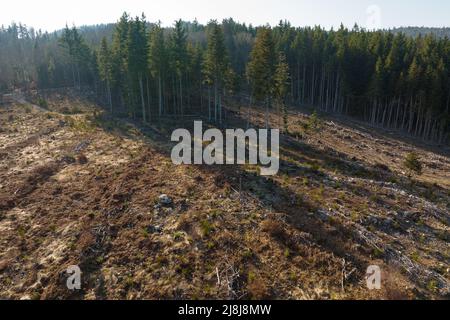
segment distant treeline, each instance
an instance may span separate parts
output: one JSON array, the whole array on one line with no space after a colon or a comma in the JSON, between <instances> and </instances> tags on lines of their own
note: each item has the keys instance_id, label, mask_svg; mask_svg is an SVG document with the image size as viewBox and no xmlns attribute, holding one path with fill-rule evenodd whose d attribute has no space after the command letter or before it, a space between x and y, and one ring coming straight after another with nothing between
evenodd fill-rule
<instances>
[{"instance_id":1,"label":"distant treeline","mask_svg":"<svg viewBox=\"0 0 450 320\"><path fill-rule=\"evenodd\" d=\"M450 28L446 27L440 28L416 27L402 27L400 28L395 28L391 30L394 33L402 33L408 36L413 37L432 35L436 36L438 38L450 38Z\"/></svg>"},{"instance_id":2,"label":"distant treeline","mask_svg":"<svg viewBox=\"0 0 450 320\"><path fill-rule=\"evenodd\" d=\"M370 32L356 26L351 30L344 27L329 31L316 27L295 28L286 21L274 27L245 25L228 18L220 23L212 21L206 26L195 22L177 21L172 28L164 28L156 23L148 23L144 16L133 18L124 14L116 24L65 29L51 34L39 32L19 24L0 29L0 90L7 91L14 86L44 88L89 86L101 96L112 113L124 113L147 122L165 115L203 114L220 124L224 112L222 106L224 96L250 96L252 101L284 112L286 103L293 105L309 105L324 111L352 116L377 126L399 130L424 139L444 143L449 143L450 123L450 41L444 35L449 29L436 29L410 28Z\"/></svg>"}]
</instances>

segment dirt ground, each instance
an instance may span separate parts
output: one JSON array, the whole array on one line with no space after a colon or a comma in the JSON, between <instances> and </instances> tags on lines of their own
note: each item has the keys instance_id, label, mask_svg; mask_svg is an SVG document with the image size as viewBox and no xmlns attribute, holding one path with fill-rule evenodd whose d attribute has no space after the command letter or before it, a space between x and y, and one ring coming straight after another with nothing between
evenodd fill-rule
<instances>
[{"instance_id":1,"label":"dirt ground","mask_svg":"<svg viewBox=\"0 0 450 320\"><path fill-rule=\"evenodd\" d=\"M289 134L281 135L281 172L275 177L260 177L256 166L176 166L170 160L170 135L173 128L192 125L192 121L160 120L154 125L142 127L130 121L111 119L87 100L51 95L48 110L20 101L12 105L0 106L0 298L7 299L360 299L440 299L449 297L449 257L450 159L447 149L408 140L391 133L365 127L358 123L342 119L321 117L316 129L305 129L311 118L307 113L292 111L289 117ZM409 178L402 165L405 154L416 151L424 164L424 175ZM365 277L368 265L378 265L382 270L382 290L367 290ZM82 290L68 291L66 268L77 264L82 271ZM248 111L232 109L228 117L229 125L242 127ZM263 111L252 109L250 122L263 127ZM164 193L172 199L172 204L161 204L159 198ZM274 112L270 121L274 127L280 121Z\"/></svg>"}]
</instances>

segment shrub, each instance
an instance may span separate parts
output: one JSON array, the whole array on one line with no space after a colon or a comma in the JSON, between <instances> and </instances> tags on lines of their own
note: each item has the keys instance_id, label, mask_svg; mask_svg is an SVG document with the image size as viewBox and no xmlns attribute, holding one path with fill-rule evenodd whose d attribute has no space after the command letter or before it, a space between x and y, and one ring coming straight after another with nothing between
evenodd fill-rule
<instances>
[{"instance_id":1,"label":"shrub","mask_svg":"<svg viewBox=\"0 0 450 320\"><path fill-rule=\"evenodd\" d=\"M41 97L39 97L37 103L41 108L48 109L48 104L45 98Z\"/></svg>"},{"instance_id":2,"label":"shrub","mask_svg":"<svg viewBox=\"0 0 450 320\"><path fill-rule=\"evenodd\" d=\"M403 164L409 171L418 175L421 175L423 170L423 166L418 155L415 153L414 152L407 154L407 156L406 156Z\"/></svg>"},{"instance_id":3,"label":"shrub","mask_svg":"<svg viewBox=\"0 0 450 320\"><path fill-rule=\"evenodd\" d=\"M322 126L322 121L321 121L317 112L318 111L314 111L307 121L307 123L303 124L303 128L305 132L308 132L309 130L316 131L320 130L320 129Z\"/></svg>"},{"instance_id":4,"label":"shrub","mask_svg":"<svg viewBox=\"0 0 450 320\"><path fill-rule=\"evenodd\" d=\"M183 240L183 239L185 235L183 232L178 231L174 233L173 236L173 237L175 241L179 241Z\"/></svg>"},{"instance_id":5,"label":"shrub","mask_svg":"<svg viewBox=\"0 0 450 320\"><path fill-rule=\"evenodd\" d=\"M212 223L211 223L207 220L203 220L200 224L200 225L202 236L206 237L207 236L214 230L214 227Z\"/></svg>"}]
</instances>

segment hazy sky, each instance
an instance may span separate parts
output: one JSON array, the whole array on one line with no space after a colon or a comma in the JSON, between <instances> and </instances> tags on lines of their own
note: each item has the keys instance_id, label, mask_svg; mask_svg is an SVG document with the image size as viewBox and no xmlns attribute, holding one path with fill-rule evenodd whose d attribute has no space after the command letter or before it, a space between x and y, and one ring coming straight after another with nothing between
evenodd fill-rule
<instances>
[{"instance_id":1,"label":"hazy sky","mask_svg":"<svg viewBox=\"0 0 450 320\"><path fill-rule=\"evenodd\" d=\"M182 0L76 0L66 1L34 0L17 0L13 1L3 1L0 11L0 24L7 25L14 21L45 30L50 31L64 27L66 23L70 25L74 24L78 26L92 24L115 22L124 10L136 16L144 11L150 22L160 20L166 25L171 24L175 19L192 20L196 17L202 24L213 18L220 20L227 17L233 17L236 21L251 23L255 25L268 23L275 24L281 19L288 19L294 26L315 25L321 25L327 28L339 26L341 22L350 27L356 22L371 29L378 27L387 28L397 26L431 26L435 27L450 26L450 1L446 0Z\"/></svg>"}]
</instances>

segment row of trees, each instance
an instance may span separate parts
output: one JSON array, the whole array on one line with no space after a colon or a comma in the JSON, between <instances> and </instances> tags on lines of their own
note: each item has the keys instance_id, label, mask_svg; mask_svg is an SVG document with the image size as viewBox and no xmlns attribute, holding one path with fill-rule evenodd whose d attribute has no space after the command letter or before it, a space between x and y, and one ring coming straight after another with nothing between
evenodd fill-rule
<instances>
[{"instance_id":1,"label":"row of trees","mask_svg":"<svg viewBox=\"0 0 450 320\"><path fill-rule=\"evenodd\" d=\"M111 111L124 109L134 117L141 117L145 123L155 116L172 115L182 116L198 111L198 104L203 111L203 104L207 105L208 119L221 123L223 115L222 96L225 91L231 93L235 89L236 77L231 65L222 27L215 21L211 21L205 28L195 24L190 26L180 20L169 30L162 28L159 23L151 25L146 22L144 16L132 19L125 13L118 23L113 34L111 43L104 37L98 53L99 75L106 87L108 101ZM201 32L205 37L194 37ZM193 30L189 39L189 29Z\"/></svg>"},{"instance_id":2,"label":"row of trees","mask_svg":"<svg viewBox=\"0 0 450 320\"><path fill-rule=\"evenodd\" d=\"M108 44L107 38L103 38L98 55L100 77L106 86L108 100L112 113L118 107L125 107L128 113L147 122L156 110L158 117L169 114L183 116L188 112L199 111L195 106L200 106L200 112L204 102L209 120L222 124L224 115L223 96L236 94L239 87L239 78L246 79L247 85L256 101L265 102L267 113L272 106L272 99L276 99L281 111L285 102L289 78L289 69L284 54L276 47L271 28L263 27L258 29L254 45L248 58L250 60L239 76L234 70L239 68L240 56L234 55L235 66L231 62L232 57L227 46L223 26L213 19L205 28L194 23L194 33L202 33L206 36L200 42L194 37L188 39L188 26L181 21L176 21L172 30L164 30L159 24L147 26L144 16L131 19L125 13L117 25L112 37L112 43ZM157 110L152 105L152 98L157 97ZM229 46L236 46L228 38ZM118 93L113 100L112 92Z\"/></svg>"},{"instance_id":3,"label":"row of trees","mask_svg":"<svg viewBox=\"0 0 450 320\"><path fill-rule=\"evenodd\" d=\"M450 40L429 34L410 37L400 32L377 31L369 32L356 26L350 30L343 27L327 31L319 27L295 28L285 21L274 27L264 26L256 28L227 19L220 23L212 21L207 25L177 21L171 28L164 28L159 24L148 23L144 16L132 18L125 13L115 25L67 29L53 34L43 34L19 25L0 29L0 86L23 85L34 81L39 88L69 86L88 86L97 90L113 113L125 113L148 122L162 116L182 116L201 114L218 123L222 123L225 113L224 96L237 98L250 97L250 104L263 104L267 111L276 106L287 123L286 105L309 105L324 111L356 117L377 126L400 130L427 140L448 142L450 117Z\"/></svg>"},{"instance_id":4,"label":"row of trees","mask_svg":"<svg viewBox=\"0 0 450 320\"><path fill-rule=\"evenodd\" d=\"M430 35L414 38L408 37L401 33L397 34L382 32L368 32L356 26L350 31L343 27L336 31L325 31L319 28L308 28L296 30L285 24L278 28L280 43L290 58L290 70L294 71L291 92L291 97L299 104L310 104L326 111L354 116L381 127L401 130L424 139L444 142L448 137L450 118L449 108L450 98L450 42L448 38L440 39Z\"/></svg>"},{"instance_id":5,"label":"row of trees","mask_svg":"<svg viewBox=\"0 0 450 320\"><path fill-rule=\"evenodd\" d=\"M95 87L97 74L96 56L92 50L85 42L82 36L76 28L66 28L61 31L50 34L28 28L24 24L13 24L8 27L0 27L0 92L10 90L15 87L28 88L53 88L73 86L79 88L81 85Z\"/></svg>"}]
</instances>

